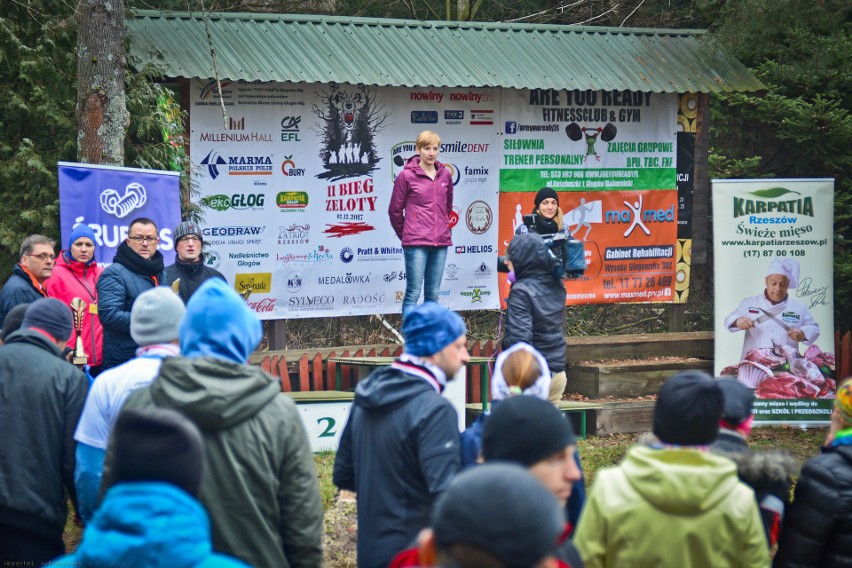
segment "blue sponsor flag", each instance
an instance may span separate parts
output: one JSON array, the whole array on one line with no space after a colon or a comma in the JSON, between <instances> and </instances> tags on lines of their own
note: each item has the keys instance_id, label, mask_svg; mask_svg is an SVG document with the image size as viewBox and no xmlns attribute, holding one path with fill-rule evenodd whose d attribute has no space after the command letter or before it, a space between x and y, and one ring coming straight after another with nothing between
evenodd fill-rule
<instances>
[{"instance_id":1,"label":"blue sponsor flag","mask_svg":"<svg viewBox=\"0 0 852 568\"><path fill-rule=\"evenodd\" d=\"M166 266L174 262L173 229L180 223L179 172L149 170L111 166L58 162L61 244L64 249L74 227L82 223L89 225L96 236L95 259L101 266L112 263L117 247L126 237L129 223L136 218L145 217L154 221L158 227L160 239L158 249L162 252Z\"/></svg>"}]
</instances>

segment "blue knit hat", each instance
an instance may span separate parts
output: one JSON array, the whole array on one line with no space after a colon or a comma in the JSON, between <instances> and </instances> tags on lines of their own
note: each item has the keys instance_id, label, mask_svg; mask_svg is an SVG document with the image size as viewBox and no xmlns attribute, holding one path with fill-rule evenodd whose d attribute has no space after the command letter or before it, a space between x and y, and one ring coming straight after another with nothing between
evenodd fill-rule
<instances>
[{"instance_id":1,"label":"blue knit hat","mask_svg":"<svg viewBox=\"0 0 852 568\"><path fill-rule=\"evenodd\" d=\"M87 225L82 223L74 227L70 235L66 250L70 250L74 242L83 236L91 239L92 243L97 244L93 230Z\"/></svg>"},{"instance_id":2,"label":"blue knit hat","mask_svg":"<svg viewBox=\"0 0 852 568\"><path fill-rule=\"evenodd\" d=\"M425 302L407 313L403 323L402 330L405 341L405 352L415 356L428 356L437 353L466 333L466 327L462 317L435 302Z\"/></svg>"}]
</instances>

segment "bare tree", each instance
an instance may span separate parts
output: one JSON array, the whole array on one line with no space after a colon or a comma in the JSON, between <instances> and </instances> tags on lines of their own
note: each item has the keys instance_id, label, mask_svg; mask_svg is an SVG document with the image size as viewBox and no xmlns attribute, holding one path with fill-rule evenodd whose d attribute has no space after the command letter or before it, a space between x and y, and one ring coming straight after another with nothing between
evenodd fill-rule
<instances>
[{"instance_id":1,"label":"bare tree","mask_svg":"<svg viewBox=\"0 0 852 568\"><path fill-rule=\"evenodd\" d=\"M124 0L80 0L75 17L78 31L77 55L78 67L78 88L76 113L78 129L77 157L80 162L99 164L124 164L124 137L129 121L125 95L125 30L124 25L125 11Z\"/></svg>"}]
</instances>

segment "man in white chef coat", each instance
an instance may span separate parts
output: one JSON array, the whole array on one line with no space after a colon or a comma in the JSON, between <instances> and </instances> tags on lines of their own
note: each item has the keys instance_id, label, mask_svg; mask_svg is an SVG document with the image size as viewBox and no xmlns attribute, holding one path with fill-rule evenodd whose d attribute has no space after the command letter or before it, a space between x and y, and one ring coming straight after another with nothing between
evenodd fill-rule
<instances>
[{"instance_id":1,"label":"man in white chef coat","mask_svg":"<svg viewBox=\"0 0 852 568\"><path fill-rule=\"evenodd\" d=\"M798 348L800 342L810 346L819 338L820 328L805 304L789 297L788 289L798 287L800 267L798 261L791 259L773 259L769 265L765 279L765 290L759 295L745 298L734 312L727 316L724 322L725 327L733 333L745 330L745 336L741 359L753 348L773 348L773 342Z\"/></svg>"}]
</instances>

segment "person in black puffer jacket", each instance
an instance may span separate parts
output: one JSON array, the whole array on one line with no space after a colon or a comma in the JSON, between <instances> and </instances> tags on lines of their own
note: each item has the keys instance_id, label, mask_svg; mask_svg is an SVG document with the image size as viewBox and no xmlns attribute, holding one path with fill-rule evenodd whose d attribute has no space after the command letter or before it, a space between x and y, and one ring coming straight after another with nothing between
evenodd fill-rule
<instances>
[{"instance_id":1,"label":"person in black puffer jacket","mask_svg":"<svg viewBox=\"0 0 852 568\"><path fill-rule=\"evenodd\" d=\"M788 451L779 449L754 450L749 447L748 440L753 420L754 391L735 379L718 377L717 381L724 394L724 405L718 438L711 446L711 452L730 458L737 464L738 478L754 490L770 552L774 549L777 543L785 511L790 502L790 490L794 476L798 473L799 463Z\"/></svg>"},{"instance_id":2,"label":"person in black puffer jacket","mask_svg":"<svg viewBox=\"0 0 852 568\"><path fill-rule=\"evenodd\" d=\"M177 292L186 305L191 296L200 285L209 278L218 278L225 280L224 276L213 268L206 265L204 253L202 253L203 241L201 228L193 222L184 221L174 231L174 239L176 256L175 263L165 268L165 285L172 286L178 281Z\"/></svg>"},{"instance_id":3,"label":"person in black puffer jacket","mask_svg":"<svg viewBox=\"0 0 852 568\"><path fill-rule=\"evenodd\" d=\"M784 568L813 567L826 568L852 567L852 385L847 377L846 382L838 388L828 434L820 455L810 459L804 465L796 487L794 501L784 522L779 541L779 548L773 566Z\"/></svg>"},{"instance_id":4,"label":"person in black puffer jacket","mask_svg":"<svg viewBox=\"0 0 852 568\"><path fill-rule=\"evenodd\" d=\"M507 302L507 323L502 345L504 350L519 342L528 343L544 356L552 375L552 380L549 400L555 403L560 400L565 388L566 339L564 331L566 291L563 281L553 275L552 256L542 237L535 233L524 233L514 236L507 249L507 260L511 263L516 279L510 290Z\"/></svg>"}]
</instances>

